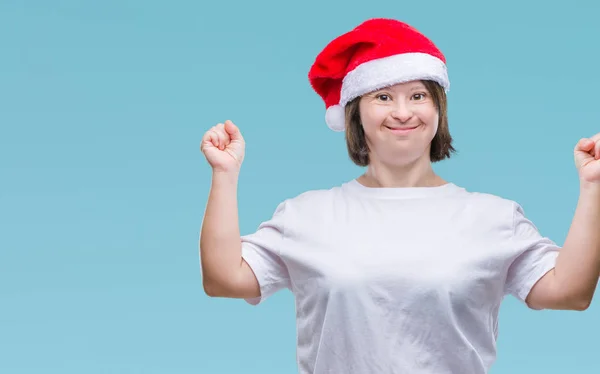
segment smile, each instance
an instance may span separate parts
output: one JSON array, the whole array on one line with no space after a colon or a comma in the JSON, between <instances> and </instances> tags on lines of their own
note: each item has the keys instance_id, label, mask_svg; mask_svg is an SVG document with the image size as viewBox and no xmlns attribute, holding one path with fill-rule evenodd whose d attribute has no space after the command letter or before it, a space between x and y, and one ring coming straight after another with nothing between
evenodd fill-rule
<instances>
[{"instance_id":1,"label":"smile","mask_svg":"<svg viewBox=\"0 0 600 374\"><path fill-rule=\"evenodd\" d=\"M395 134L407 134L418 128L421 125L416 125L418 126L406 127L393 127L383 126L386 128L390 131Z\"/></svg>"}]
</instances>

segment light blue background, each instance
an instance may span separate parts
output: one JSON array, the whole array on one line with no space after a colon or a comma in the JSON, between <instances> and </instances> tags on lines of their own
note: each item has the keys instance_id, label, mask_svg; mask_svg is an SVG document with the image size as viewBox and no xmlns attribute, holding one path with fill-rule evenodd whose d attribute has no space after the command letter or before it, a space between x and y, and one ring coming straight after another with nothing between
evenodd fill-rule
<instances>
[{"instance_id":1,"label":"light blue background","mask_svg":"<svg viewBox=\"0 0 600 374\"><path fill-rule=\"evenodd\" d=\"M362 171L348 160L342 135L326 129L323 104L307 83L307 72L315 56L328 41L372 16L405 19L431 37L447 55L452 86L449 98L450 127L460 154L435 167L446 178L469 189L496 194L519 201L542 232L562 244L567 233L579 191L571 151L579 138L599 132L598 7L592 1L534 2L509 1L490 3L471 1L386 2L346 1L269 2L127 1L0 1L0 373L296 373L294 309L292 295L284 291L257 308L238 300L211 299L203 294L200 278L197 241L210 181L210 171L198 148L203 132L218 122L231 118L242 130L248 145L240 183L239 200L242 233L250 232L271 215L279 201L309 189L327 188L355 177ZM597 373L600 326L597 300L587 312L530 311L510 297L501 310L499 357L491 373Z\"/></svg>"}]
</instances>

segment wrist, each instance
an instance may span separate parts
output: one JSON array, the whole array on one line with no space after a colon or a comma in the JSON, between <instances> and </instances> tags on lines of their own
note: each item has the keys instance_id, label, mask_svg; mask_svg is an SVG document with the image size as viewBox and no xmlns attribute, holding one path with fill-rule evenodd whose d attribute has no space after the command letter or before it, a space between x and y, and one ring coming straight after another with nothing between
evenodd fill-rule
<instances>
[{"instance_id":1,"label":"wrist","mask_svg":"<svg viewBox=\"0 0 600 374\"><path fill-rule=\"evenodd\" d=\"M594 182L589 182L584 180L580 180L580 193L583 194L591 195L600 197L600 183Z\"/></svg>"},{"instance_id":2,"label":"wrist","mask_svg":"<svg viewBox=\"0 0 600 374\"><path fill-rule=\"evenodd\" d=\"M212 178L213 184L237 184L239 177L239 170L228 171L216 170L213 169Z\"/></svg>"}]
</instances>

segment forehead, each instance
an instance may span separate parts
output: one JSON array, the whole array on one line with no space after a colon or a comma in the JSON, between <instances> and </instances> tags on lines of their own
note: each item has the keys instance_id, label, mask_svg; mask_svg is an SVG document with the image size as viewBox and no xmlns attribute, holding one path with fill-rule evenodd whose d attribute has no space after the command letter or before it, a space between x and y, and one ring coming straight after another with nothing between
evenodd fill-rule
<instances>
[{"instance_id":1,"label":"forehead","mask_svg":"<svg viewBox=\"0 0 600 374\"><path fill-rule=\"evenodd\" d=\"M417 89L424 89L426 88L424 84L419 80L413 80L415 81L411 81L393 84L386 87L383 89L389 89L393 90L402 91Z\"/></svg>"}]
</instances>

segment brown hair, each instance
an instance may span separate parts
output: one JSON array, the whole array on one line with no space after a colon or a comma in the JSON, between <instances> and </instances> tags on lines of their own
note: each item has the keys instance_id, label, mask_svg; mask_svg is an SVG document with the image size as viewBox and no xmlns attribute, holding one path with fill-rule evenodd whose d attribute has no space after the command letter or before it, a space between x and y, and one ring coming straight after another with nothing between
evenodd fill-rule
<instances>
[{"instance_id":1,"label":"brown hair","mask_svg":"<svg viewBox=\"0 0 600 374\"><path fill-rule=\"evenodd\" d=\"M438 110L439 117L438 130L431 143L430 158L432 162L437 162L451 157L451 153L457 152L452 145L452 138L449 132L447 110L447 100L444 88L434 81L421 81L432 96L435 105ZM361 124L359 106L360 96L347 104L345 109L346 121L346 140L348 153L352 161L359 166L367 166L369 162L368 148L363 128Z\"/></svg>"}]
</instances>

